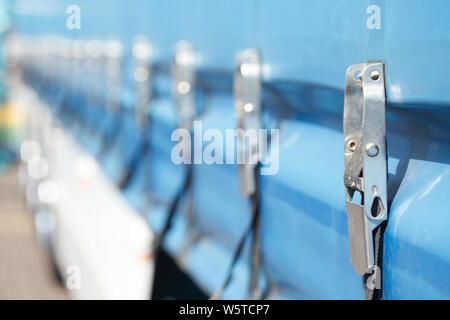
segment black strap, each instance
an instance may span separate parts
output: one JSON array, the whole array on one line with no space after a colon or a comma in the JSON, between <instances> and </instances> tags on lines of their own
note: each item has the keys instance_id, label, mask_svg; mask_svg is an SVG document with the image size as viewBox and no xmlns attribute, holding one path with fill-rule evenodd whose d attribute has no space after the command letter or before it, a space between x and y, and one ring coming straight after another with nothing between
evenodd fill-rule
<instances>
[{"instance_id":1,"label":"black strap","mask_svg":"<svg viewBox=\"0 0 450 320\"><path fill-rule=\"evenodd\" d=\"M132 158L129 166L124 173L121 178L119 184L119 188L122 190L128 187L133 178L138 170L140 163L143 158L148 152L150 148L150 144L149 139L144 131L141 143ZM147 180L150 177L146 177Z\"/></svg>"},{"instance_id":2,"label":"black strap","mask_svg":"<svg viewBox=\"0 0 450 320\"><path fill-rule=\"evenodd\" d=\"M192 182L192 173L193 169L191 164L186 164L186 170L187 170L184 182L181 188L177 193L174 198L169 207L169 211L166 218L164 225L161 232L159 234L154 240L151 249L152 254L155 254L161 247L164 239L170 229L172 225L173 219L176 213L180 203L184 195L186 194L190 187Z\"/></svg>"},{"instance_id":3,"label":"black strap","mask_svg":"<svg viewBox=\"0 0 450 320\"><path fill-rule=\"evenodd\" d=\"M384 231L387 225L387 221L383 221L374 231L374 240L375 264L375 268L369 272L363 275L363 285L364 287L366 300L383 300L382 283L382 273L383 243L383 239Z\"/></svg>"},{"instance_id":4,"label":"black strap","mask_svg":"<svg viewBox=\"0 0 450 320\"><path fill-rule=\"evenodd\" d=\"M117 113L114 115L115 119L113 123L110 128L106 128L106 131L103 137L101 148L99 153L99 157L104 157L107 153L111 147L118 138L122 130L124 122L121 116L120 115L120 108L117 110L113 112Z\"/></svg>"},{"instance_id":5,"label":"black strap","mask_svg":"<svg viewBox=\"0 0 450 320\"><path fill-rule=\"evenodd\" d=\"M258 284L259 272L261 261L261 241L260 243L261 234L260 204L259 198L260 194L259 189L259 165L255 170L255 185L256 189L254 194L251 200L252 202L252 215L255 216L255 221L252 234L251 260L251 264L250 283L249 288L250 298L260 300L262 292L259 291Z\"/></svg>"},{"instance_id":6,"label":"black strap","mask_svg":"<svg viewBox=\"0 0 450 320\"><path fill-rule=\"evenodd\" d=\"M251 204L251 222L240 239L234 253L230 264L228 268L227 275L223 284L210 298L212 300L216 300L220 299L224 291L232 281L234 268L241 255L247 239L253 230L252 259L251 266L250 295L253 294L252 290L256 290L257 286L257 280L259 272L260 256L259 228L260 223L259 193L258 187L259 183L256 183L256 189L250 198ZM259 177L259 165L257 165L255 169L255 177ZM256 178L256 182L258 182L258 178Z\"/></svg>"}]
</instances>

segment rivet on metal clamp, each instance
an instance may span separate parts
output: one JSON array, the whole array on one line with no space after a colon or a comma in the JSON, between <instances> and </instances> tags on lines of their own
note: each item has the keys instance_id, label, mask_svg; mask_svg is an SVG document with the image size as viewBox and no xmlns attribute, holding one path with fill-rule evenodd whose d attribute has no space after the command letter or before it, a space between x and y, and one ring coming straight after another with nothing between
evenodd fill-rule
<instances>
[{"instance_id":1,"label":"rivet on metal clamp","mask_svg":"<svg viewBox=\"0 0 450 320\"><path fill-rule=\"evenodd\" d=\"M182 41L177 44L174 64L172 68L172 73L174 81L173 84L173 89L175 100L180 116L180 127L185 128L190 130L192 128L192 124L195 114L194 86L195 82L195 54L192 45L188 42Z\"/></svg>"},{"instance_id":2,"label":"rivet on metal clamp","mask_svg":"<svg viewBox=\"0 0 450 320\"><path fill-rule=\"evenodd\" d=\"M136 86L138 102L137 100L136 117L137 123L143 128L147 126L148 122L148 110L151 98L152 98L152 87L151 83L152 75L152 47L148 38L144 36L138 36L135 40L132 49L133 56L135 65L134 74L133 74Z\"/></svg>"},{"instance_id":3,"label":"rivet on metal clamp","mask_svg":"<svg viewBox=\"0 0 450 320\"><path fill-rule=\"evenodd\" d=\"M256 191L255 178L255 169L259 160L260 151L258 147L258 134L257 130L261 127L261 66L259 52L255 49L248 49L239 53L236 60L237 66L234 78L234 93L235 105L238 121L238 161L240 168L241 192L246 197L251 196Z\"/></svg>"},{"instance_id":4,"label":"rivet on metal clamp","mask_svg":"<svg viewBox=\"0 0 450 320\"><path fill-rule=\"evenodd\" d=\"M357 273L363 275L375 266L374 237L374 230L384 221L388 219L387 204L387 173L386 150L385 88L384 63L380 62L368 62L370 63L352 65L346 72L346 84L343 127L344 131L345 165L344 182L346 189L346 201L351 257L351 262ZM360 192L360 197L356 196Z\"/></svg>"}]
</instances>

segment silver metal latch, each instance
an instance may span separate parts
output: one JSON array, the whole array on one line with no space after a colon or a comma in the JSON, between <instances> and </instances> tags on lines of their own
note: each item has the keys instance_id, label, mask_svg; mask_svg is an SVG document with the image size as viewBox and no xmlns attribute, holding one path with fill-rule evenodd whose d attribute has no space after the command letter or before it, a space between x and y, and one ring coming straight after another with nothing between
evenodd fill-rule
<instances>
[{"instance_id":1,"label":"silver metal latch","mask_svg":"<svg viewBox=\"0 0 450 320\"><path fill-rule=\"evenodd\" d=\"M135 66L133 76L136 84L137 96L136 119L138 124L142 127L146 127L148 123L148 110L153 93L151 84L152 74L152 47L148 38L144 36L140 36L135 39L132 50Z\"/></svg>"},{"instance_id":2,"label":"silver metal latch","mask_svg":"<svg viewBox=\"0 0 450 320\"><path fill-rule=\"evenodd\" d=\"M107 78L108 89L107 96L107 110L113 112L117 111L119 107L121 80L121 75L123 52L123 44L118 40L108 40L104 45L105 66L105 71Z\"/></svg>"},{"instance_id":3,"label":"silver metal latch","mask_svg":"<svg viewBox=\"0 0 450 320\"><path fill-rule=\"evenodd\" d=\"M180 41L177 46L175 56L175 61L172 69L172 73L174 81L174 87L173 89L177 107L180 115L180 127L188 129L192 129L192 124L195 114L195 99L194 95L195 73L195 54L192 45L187 41Z\"/></svg>"},{"instance_id":4,"label":"silver metal latch","mask_svg":"<svg viewBox=\"0 0 450 320\"><path fill-rule=\"evenodd\" d=\"M256 191L255 178L255 170L260 157L260 151L258 147L258 130L261 126L261 64L258 50L254 49L246 49L238 54L236 59L237 67L234 78L234 93L235 105L238 121L238 144L237 149L240 168L241 192L246 197L250 196Z\"/></svg>"},{"instance_id":5,"label":"silver metal latch","mask_svg":"<svg viewBox=\"0 0 450 320\"><path fill-rule=\"evenodd\" d=\"M352 264L356 271L362 275L369 271L375 264L375 258L373 232L382 222L388 218L387 207L387 177L386 144L385 97L385 87L384 64L380 62L368 62L370 63L352 65L346 72L346 86L344 108L344 119L343 123L345 150L345 165L344 182L346 189L346 201L351 257Z\"/></svg>"}]
</instances>

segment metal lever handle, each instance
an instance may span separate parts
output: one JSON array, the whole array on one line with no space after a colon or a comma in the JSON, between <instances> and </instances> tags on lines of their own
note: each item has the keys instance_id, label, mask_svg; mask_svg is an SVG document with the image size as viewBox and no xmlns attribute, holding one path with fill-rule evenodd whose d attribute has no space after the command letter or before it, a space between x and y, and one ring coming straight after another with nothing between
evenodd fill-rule
<instances>
[{"instance_id":1,"label":"metal lever handle","mask_svg":"<svg viewBox=\"0 0 450 320\"><path fill-rule=\"evenodd\" d=\"M375 255L373 241L373 232L387 217L387 179L386 146L385 99L384 66L383 62L368 62L370 63L353 65L347 70L346 79L346 87L344 107L344 139L345 165L344 184L346 188L346 202L352 265L359 274L364 274L374 265ZM360 192L359 202L356 196Z\"/></svg>"},{"instance_id":2,"label":"metal lever handle","mask_svg":"<svg viewBox=\"0 0 450 320\"><path fill-rule=\"evenodd\" d=\"M192 46L189 42L181 41L177 46L175 56L175 60L172 71L174 81L173 84L173 90L176 103L180 116L180 127L188 129L192 129L192 121L194 120L195 114L194 86L196 77L194 68L195 64L195 54Z\"/></svg>"},{"instance_id":3,"label":"metal lever handle","mask_svg":"<svg viewBox=\"0 0 450 320\"><path fill-rule=\"evenodd\" d=\"M257 129L261 128L261 69L259 53L256 49L248 49L239 53L236 60L237 66L234 78L234 93L235 105L238 121L238 162L240 166L241 191L245 198L253 195L256 189L255 180L255 168L259 160L258 135Z\"/></svg>"},{"instance_id":4,"label":"metal lever handle","mask_svg":"<svg viewBox=\"0 0 450 320\"><path fill-rule=\"evenodd\" d=\"M150 41L144 36L140 36L135 39L132 50L135 65L133 77L135 81L138 101L135 111L136 121L141 128L147 127L148 123L148 110L152 95L152 66L151 68L152 60L152 47Z\"/></svg>"}]
</instances>

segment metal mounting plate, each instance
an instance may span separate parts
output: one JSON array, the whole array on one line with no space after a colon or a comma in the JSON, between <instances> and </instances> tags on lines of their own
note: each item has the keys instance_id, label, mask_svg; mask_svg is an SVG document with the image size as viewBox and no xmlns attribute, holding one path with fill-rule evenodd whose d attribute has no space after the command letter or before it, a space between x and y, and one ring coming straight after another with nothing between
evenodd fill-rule
<instances>
[{"instance_id":1,"label":"metal mounting plate","mask_svg":"<svg viewBox=\"0 0 450 320\"><path fill-rule=\"evenodd\" d=\"M236 60L237 64L234 80L234 93L235 105L238 121L238 155L240 166L240 171L241 191L244 197L249 197L256 191L255 180L255 168L259 159L258 136L257 129L261 128L261 68L259 52L255 49L248 49L239 53Z\"/></svg>"},{"instance_id":2,"label":"metal mounting plate","mask_svg":"<svg viewBox=\"0 0 450 320\"><path fill-rule=\"evenodd\" d=\"M180 127L190 129L192 128L192 124L195 114L195 105L194 88L196 75L195 74L195 54L192 46L188 41L180 41L177 46L175 56L175 61L172 68L173 84L173 89L174 95L180 116Z\"/></svg>"},{"instance_id":3,"label":"metal mounting plate","mask_svg":"<svg viewBox=\"0 0 450 320\"><path fill-rule=\"evenodd\" d=\"M149 39L144 36L139 36L134 40L132 51L134 62L134 78L137 94L137 105L135 110L136 120L140 127L145 128L148 124L148 115L150 103L152 96L152 46Z\"/></svg>"}]
</instances>

